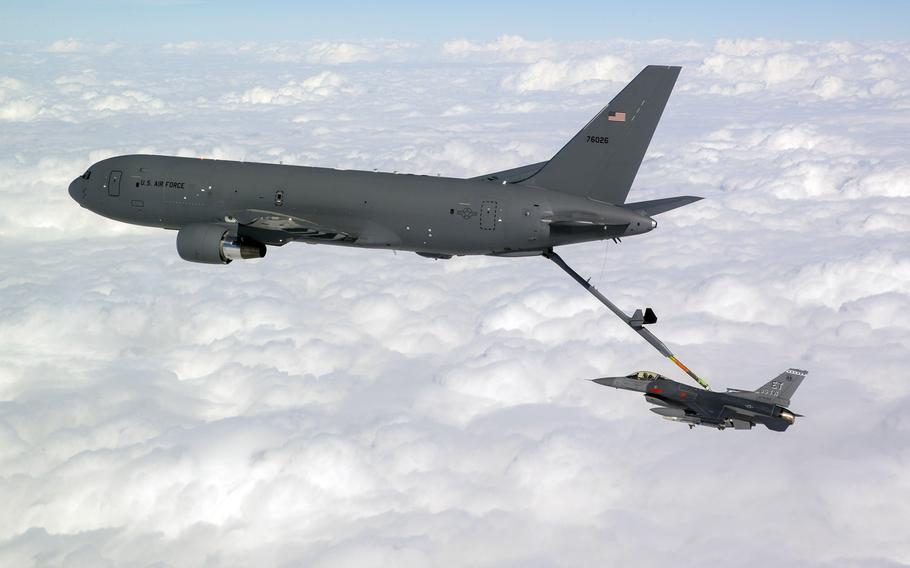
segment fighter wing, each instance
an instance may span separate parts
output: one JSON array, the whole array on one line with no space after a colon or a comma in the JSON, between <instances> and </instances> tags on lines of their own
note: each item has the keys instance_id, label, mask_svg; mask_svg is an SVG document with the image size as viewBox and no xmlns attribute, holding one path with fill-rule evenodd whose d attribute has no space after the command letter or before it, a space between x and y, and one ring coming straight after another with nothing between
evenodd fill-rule
<instances>
[{"instance_id":1,"label":"fighter wing","mask_svg":"<svg viewBox=\"0 0 910 568\"><path fill-rule=\"evenodd\" d=\"M473 181L486 181L498 183L519 183L539 172L547 162L544 161L502 171L491 173L469 179Z\"/></svg>"},{"instance_id":2,"label":"fighter wing","mask_svg":"<svg viewBox=\"0 0 910 568\"><path fill-rule=\"evenodd\" d=\"M243 235L249 236L267 244L280 245L292 240L308 240L353 242L357 240L357 236L348 231L327 225L322 221L269 210L248 209L229 214L238 224L238 232Z\"/></svg>"}]
</instances>

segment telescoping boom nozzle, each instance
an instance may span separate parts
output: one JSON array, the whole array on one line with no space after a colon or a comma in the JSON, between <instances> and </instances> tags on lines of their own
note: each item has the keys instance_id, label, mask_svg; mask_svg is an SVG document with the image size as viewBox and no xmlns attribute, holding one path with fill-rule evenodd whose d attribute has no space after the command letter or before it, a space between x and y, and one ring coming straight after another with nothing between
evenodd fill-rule
<instances>
[{"instance_id":1,"label":"telescoping boom nozzle","mask_svg":"<svg viewBox=\"0 0 910 568\"><path fill-rule=\"evenodd\" d=\"M683 364L661 340L643 326L655 323L657 319L656 315L650 307L644 310L638 309L630 317L602 294L587 280L583 278L575 271L552 249L548 249L542 255L556 264L630 327L634 330L659 352L669 359L704 388L710 390L709 384Z\"/></svg>"}]
</instances>

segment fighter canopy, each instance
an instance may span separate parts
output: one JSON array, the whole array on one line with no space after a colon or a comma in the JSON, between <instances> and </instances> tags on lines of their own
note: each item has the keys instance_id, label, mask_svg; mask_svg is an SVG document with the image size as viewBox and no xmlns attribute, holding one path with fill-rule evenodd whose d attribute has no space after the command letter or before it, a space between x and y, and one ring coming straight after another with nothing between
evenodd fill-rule
<instances>
[{"instance_id":1,"label":"fighter canopy","mask_svg":"<svg viewBox=\"0 0 910 568\"><path fill-rule=\"evenodd\" d=\"M639 380L644 381L650 381L658 379L666 379L666 377L655 372L649 371L639 371L628 375L627 374L626 378Z\"/></svg>"}]
</instances>

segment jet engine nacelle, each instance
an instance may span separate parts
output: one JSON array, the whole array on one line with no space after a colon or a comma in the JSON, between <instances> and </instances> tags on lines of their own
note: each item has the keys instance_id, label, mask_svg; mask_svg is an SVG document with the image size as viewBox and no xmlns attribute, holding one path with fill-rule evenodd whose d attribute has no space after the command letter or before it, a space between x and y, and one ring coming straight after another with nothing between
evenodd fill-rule
<instances>
[{"instance_id":1,"label":"jet engine nacelle","mask_svg":"<svg viewBox=\"0 0 910 568\"><path fill-rule=\"evenodd\" d=\"M264 244L249 238L230 236L227 228L221 225L213 224L190 224L181 228L178 232L176 243L178 254L185 260L193 262L212 264L227 264L236 259L260 258L265 256L267 248Z\"/></svg>"}]
</instances>

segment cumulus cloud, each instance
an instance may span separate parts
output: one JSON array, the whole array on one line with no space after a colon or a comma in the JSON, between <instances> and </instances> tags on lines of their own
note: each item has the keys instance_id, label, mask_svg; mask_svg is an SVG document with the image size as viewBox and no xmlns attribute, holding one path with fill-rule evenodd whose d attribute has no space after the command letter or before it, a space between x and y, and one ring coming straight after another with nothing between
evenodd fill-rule
<instances>
[{"instance_id":1,"label":"cumulus cloud","mask_svg":"<svg viewBox=\"0 0 910 568\"><path fill-rule=\"evenodd\" d=\"M314 64L333 65L363 61L370 61L378 56L366 45L346 42L318 42L311 45L303 46L284 46L273 50L271 49L263 52L264 57L268 60L283 62L304 62Z\"/></svg>"},{"instance_id":2,"label":"cumulus cloud","mask_svg":"<svg viewBox=\"0 0 910 568\"><path fill-rule=\"evenodd\" d=\"M540 566L606 564L646 566L723 564L736 556L742 565L881 566L910 563L910 548L897 526L910 515L906 365L910 348L910 191L906 137L907 45L729 40L710 45L675 42L616 42L583 46L505 36L489 42L454 40L357 65L360 42L329 42L300 59L261 61L286 44L164 45L151 65L135 51L110 59L83 41L79 66L65 53L34 69L21 45L0 79L0 252L0 502L0 566L275 565L340 566ZM69 200L65 187L91 164L112 155L140 152L392 171L469 176L546 159L645 63L681 63L685 68L630 195L637 200L692 193L707 199L660 217L657 231L615 244L568 247L563 256L625 309L651 305L660 316L655 332L715 387L755 388L790 365L811 370L792 407L806 416L786 433L690 431L652 415L639 397L582 380L648 368L685 378L545 259L462 258L438 262L407 255L299 244L270 249L267 258L219 267L188 264L176 257L173 232L123 225L88 213ZM238 53L228 77L221 56Z\"/></svg>"},{"instance_id":3,"label":"cumulus cloud","mask_svg":"<svg viewBox=\"0 0 910 568\"><path fill-rule=\"evenodd\" d=\"M345 79L340 75L327 70L299 81L292 80L278 87L255 86L239 94L229 94L224 98L229 102L259 105L288 105L317 100L331 96L345 87Z\"/></svg>"},{"instance_id":4,"label":"cumulus cloud","mask_svg":"<svg viewBox=\"0 0 910 568\"><path fill-rule=\"evenodd\" d=\"M480 56L488 60L492 58L498 61L533 62L539 59L552 56L559 51L559 45L552 41L531 41L515 35L503 35L494 40L487 42L480 42L463 39L448 41L443 44L442 49L444 54L460 58Z\"/></svg>"},{"instance_id":5,"label":"cumulus cloud","mask_svg":"<svg viewBox=\"0 0 910 568\"><path fill-rule=\"evenodd\" d=\"M338 65L370 61L378 59L396 59L414 49L417 45L404 41L382 40L373 41L360 40L356 41L328 41L242 42L220 41L209 42L197 41L169 42L161 45L160 49L165 53L180 55L226 55L270 63L299 63L315 65Z\"/></svg>"},{"instance_id":6,"label":"cumulus cloud","mask_svg":"<svg viewBox=\"0 0 910 568\"><path fill-rule=\"evenodd\" d=\"M22 81L9 77L0 77L0 99L4 96L7 91L15 91L20 90L24 87Z\"/></svg>"},{"instance_id":7,"label":"cumulus cloud","mask_svg":"<svg viewBox=\"0 0 910 568\"><path fill-rule=\"evenodd\" d=\"M72 54L87 53L108 55L118 50L121 46L117 42L99 43L87 42L70 38L71 39L58 40L45 47L43 51L47 53L62 54Z\"/></svg>"},{"instance_id":8,"label":"cumulus cloud","mask_svg":"<svg viewBox=\"0 0 910 568\"><path fill-rule=\"evenodd\" d=\"M100 97L91 97L90 107L95 110L102 111L139 111L149 113L154 113L162 111L165 106L164 102L141 91L127 90L119 94L113 94Z\"/></svg>"},{"instance_id":9,"label":"cumulus cloud","mask_svg":"<svg viewBox=\"0 0 910 568\"><path fill-rule=\"evenodd\" d=\"M545 91L554 91L577 90L581 92L594 92L601 91L616 82L629 80L635 74L632 65L621 58L611 55L605 55L600 57L575 60L565 60L553 61L544 59L530 65L519 73L506 77L503 81L503 86L521 92L540 90Z\"/></svg>"},{"instance_id":10,"label":"cumulus cloud","mask_svg":"<svg viewBox=\"0 0 910 568\"><path fill-rule=\"evenodd\" d=\"M702 60L696 71L708 82L703 86L712 94L737 95L752 93L774 94L778 96L795 93L794 89L803 94L810 93L824 99L884 97L897 95L905 86L894 79L907 71L908 64L902 46L888 43L870 44L861 48L848 42L813 43L756 39L752 40L719 40Z\"/></svg>"},{"instance_id":11,"label":"cumulus cloud","mask_svg":"<svg viewBox=\"0 0 910 568\"><path fill-rule=\"evenodd\" d=\"M78 40L72 39L65 40L58 40L52 43L45 48L45 51L53 53L71 53L81 51L84 49L84 44Z\"/></svg>"},{"instance_id":12,"label":"cumulus cloud","mask_svg":"<svg viewBox=\"0 0 910 568\"><path fill-rule=\"evenodd\" d=\"M369 61L375 57L368 49L363 46L350 43L341 43L321 42L312 46L308 51L306 60L310 63L317 64L331 64L350 63L360 61Z\"/></svg>"},{"instance_id":13,"label":"cumulus cloud","mask_svg":"<svg viewBox=\"0 0 910 568\"><path fill-rule=\"evenodd\" d=\"M777 54L766 57L755 57L731 56L722 52L706 58L702 66L701 71L707 74L720 75L726 77L740 77L744 79L754 79L762 81L767 84L774 84L788 81L797 77L808 68L809 62L806 58L789 54Z\"/></svg>"},{"instance_id":14,"label":"cumulus cloud","mask_svg":"<svg viewBox=\"0 0 910 568\"><path fill-rule=\"evenodd\" d=\"M203 42L197 41L185 41L181 42L169 42L162 45L161 49L166 52L173 52L183 54L190 54L199 50L205 45Z\"/></svg>"},{"instance_id":15,"label":"cumulus cloud","mask_svg":"<svg viewBox=\"0 0 910 568\"><path fill-rule=\"evenodd\" d=\"M40 104L28 96L26 85L20 80L10 77L0 77L0 121L19 122L29 121L37 117L41 110Z\"/></svg>"},{"instance_id":16,"label":"cumulus cloud","mask_svg":"<svg viewBox=\"0 0 910 568\"><path fill-rule=\"evenodd\" d=\"M20 121L28 121L36 117L40 111L40 106L34 101L20 99L7 101L0 103L0 120L13 122Z\"/></svg>"}]
</instances>

